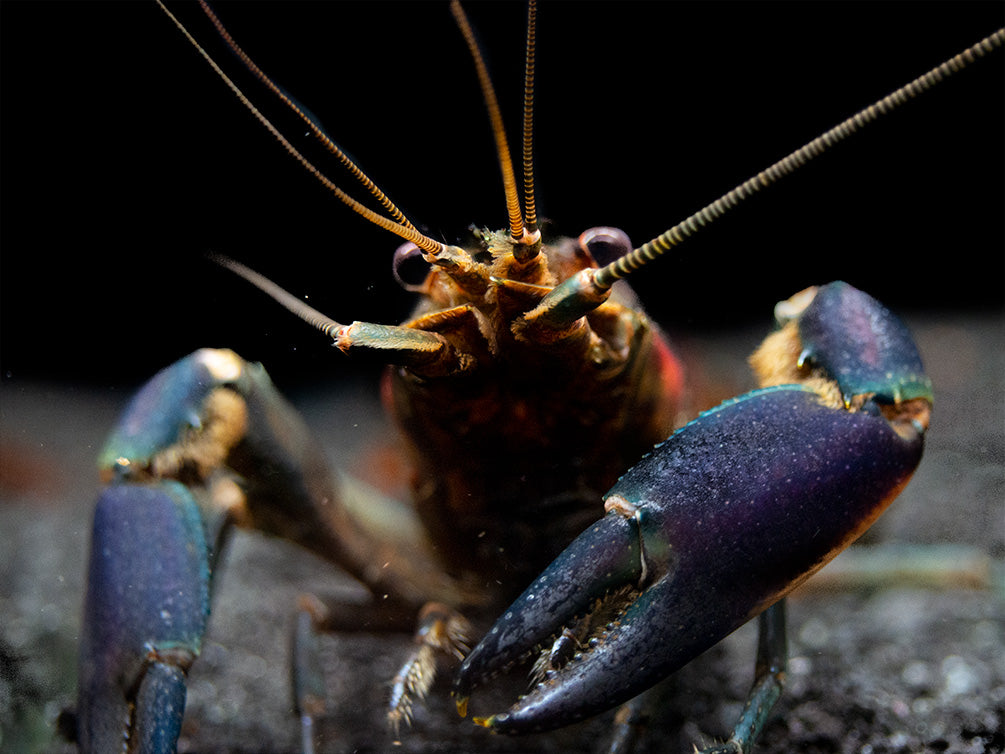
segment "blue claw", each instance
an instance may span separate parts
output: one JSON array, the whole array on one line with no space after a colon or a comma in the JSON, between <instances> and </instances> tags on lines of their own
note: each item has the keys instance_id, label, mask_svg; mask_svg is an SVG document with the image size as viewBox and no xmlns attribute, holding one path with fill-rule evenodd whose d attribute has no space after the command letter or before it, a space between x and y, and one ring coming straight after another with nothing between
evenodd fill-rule
<instances>
[{"instance_id":1,"label":"blue claw","mask_svg":"<svg viewBox=\"0 0 1005 754\"><path fill-rule=\"evenodd\" d=\"M185 672L199 653L209 611L209 553L198 507L190 492L180 483L166 481L149 485L122 483L107 488L99 499L95 511L79 666L78 741L83 752L121 751L128 742L130 751L175 752L185 703Z\"/></svg>"},{"instance_id":2,"label":"blue claw","mask_svg":"<svg viewBox=\"0 0 1005 754\"><path fill-rule=\"evenodd\" d=\"M132 399L99 456L98 465L109 482L114 476L133 477L151 464L157 454L179 442L187 430L200 428L203 424L204 403L211 392L222 385L233 385L243 393L248 391L251 380L238 355L226 350L201 349L160 371L140 389Z\"/></svg>"},{"instance_id":3,"label":"blue claw","mask_svg":"<svg viewBox=\"0 0 1005 754\"><path fill-rule=\"evenodd\" d=\"M284 536L331 557L355 574L366 574L370 552L365 537L357 532L330 485L324 456L300 419L275 390L261 366L245 363L231 351L202 349L162 370L134 396L99 458L103 477L110 483L96 505L80 654L77 737L84 752L128 751L174 752L179 734L186 697L185 674L200 651L209 611L212 569L227 531L234 522Z\"/></svg>"},{"instance_id":4,"label":"blue claw","mask_svg":"<svg viewBox=\"0 0 1005 754\"><path fill-rule=\"evenodd\" d=\"M799 333L804 349L800 355L798 367L813 361L839 384L846 402L856 395L875 395L878 403L891 404L918 398L932 400L932 385L924 370L919 353L911 335L902 321L870 296L846 283L839 281L819 287L812 302L798 319Z\"/></svg>"},{"instance_id":5,"label":"blue claw","mask_svg":"<svg viewBox=\"0 0 1005 754\"><path fill-rule=\"evenodd\" d=\"M514 603L463 663L454 686L459 708L464 711L471 691L594 611L613 618L580 640L580 651L563 667L544 674L544 680L507 712L474 721L499 732L518 734L557 728L612 708L654 685L783 597L864 532L906 484L920 460L932 391L906 329L873 299L841 282L802 295L788 338L798 325L801 342L776 348L771 353L800 354L798 366L775 370L773 375L806 372L807 384L774 385L749 393L703 414L653 450L605 495L606 516L577 538ZM838 388L820 387L821 368ZM836 301L855 311L833 317ZM865 354L865 366L856 366L855 353Z\"/></svg>"},{"instance_id":6,"label":"blue claw","mask_svg":"<svg viewBox=\"0 0 1005 754\"><path fill-rule=\"evenodd\" d=\"M636 521L612 515L602 518L581 534L508 609L462 664L454 686L454 693L462 702L468 698L473 687L518 661L535 645L560 633L572 617L588 613L596 600L626 584L638 581L642 574L641 541Z\"/></svg>"}]
</instances>

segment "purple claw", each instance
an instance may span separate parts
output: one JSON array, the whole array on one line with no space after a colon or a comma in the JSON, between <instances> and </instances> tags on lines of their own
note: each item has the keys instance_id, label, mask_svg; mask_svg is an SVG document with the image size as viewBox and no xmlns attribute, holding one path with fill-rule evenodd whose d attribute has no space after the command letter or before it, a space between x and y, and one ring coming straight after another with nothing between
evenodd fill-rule
<instances>
[{"instance_id":1,"label":"purple claw","mask_svg":"<svg viewBox=\"0 0 1005 754\"><path fill-rule=\"evenodd\" d=\"M629 700L690 661L786 594L862 533L905 484L922 456L923 435L914 425L895 430L878 412L851 413L822 405L814 392L792 385L755 391L705 413L655 449L617 483L606 496L608 515L580 536L511 607L463 663L454 688L462 706L473 688L550 640L605 593L622 602L614 620L600 627L575 658L536 687L508 711L475 722L505 733L527 733L566 725Z\"/></svg>"},{"instance_id":2,"label":"purple claw","mask_svg":"<svg viewBox=\"0 0 1005 754\"><path fill-rule=\"evenodd\" d=\"M174 481L145 485L122 483L108 487L99 498L95 514L81 644L79 675L78 741L83 752L121 751L126 741L138 751L174 752L185 705L185 671L199 653L209 611L210 556L197 504L187 489Z\"/></svg>"}]
</instances>

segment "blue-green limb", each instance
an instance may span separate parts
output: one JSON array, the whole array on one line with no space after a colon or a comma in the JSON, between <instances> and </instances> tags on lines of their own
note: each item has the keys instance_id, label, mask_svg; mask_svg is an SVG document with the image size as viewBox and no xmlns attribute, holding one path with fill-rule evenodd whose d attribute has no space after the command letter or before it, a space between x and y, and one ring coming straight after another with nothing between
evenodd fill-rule
<instances>
[{"instance_id":1,"label":"blue-green limb","mask_svg":"<svg viewBox=\"0 0 1005 754\"><path fill-rule=\"evenodd\" d=\"M81 642L76 737L83 753L122 750L169 754L176 750L185 704L187 670L199 655L209 616L213 580L227 531L235 524L289 539L337 564L368 588L377 604L393 605L411 620L428 595L457 600L455 585L439 576L417 523L400 514L383 516L380 498L331 475L320 444L309 433L303 421L275 389L264 370L229 351L203 349L164 369L131 400L100 458L102 474L108 484L96 504ZM298 708L312 721L321 708L322 685L314 680L300 685ZM391 519L395 537L385 537L378 522ZM375 540L384 542L379 563L373 563Z\"/></svg>"},{"instance_id":2,"label":"blue-green limb","mask_svg":"<svg viewBox=\"0 0 1005 754\"><path fill-rule=\"evenodd\" d=\"M757 656L755 667L755 677L742 713L727 741L701 750L701 754L748 754L759 736L784 688L787 657L785 602L784 598L760 614Z\"/></svg>"}]
</instances>

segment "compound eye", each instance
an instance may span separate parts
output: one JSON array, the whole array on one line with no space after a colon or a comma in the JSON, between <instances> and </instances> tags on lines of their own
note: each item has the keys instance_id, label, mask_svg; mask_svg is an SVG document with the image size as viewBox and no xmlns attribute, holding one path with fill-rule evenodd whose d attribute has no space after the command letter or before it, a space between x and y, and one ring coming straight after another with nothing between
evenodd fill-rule
<instances>
[{"instance_id":1,"label":"compound eye","mask_svg":"<svg viewBox=\"0 0 1005 754\"><path fill-rule=\"evenodd\" d=\"M578 241L581 247L590 253L599 266L604 266L629 253L633 248L630 240L625 232L617 228L603 226L599 226L585 230L579 237Z\"/></svg>"},{"instance_id":2,"label":"compound eye","mask_svg":"<svg viewBox=\"0 0 1005 754\"><path fill-rule=\"evenodd\" d=\"M403 289L413 292L422 292L424 288L424 283L432 266L424 259L422 250L415 244L407 241L395 250L393 260L393 276Z\"/></svg>"}]
</instances>

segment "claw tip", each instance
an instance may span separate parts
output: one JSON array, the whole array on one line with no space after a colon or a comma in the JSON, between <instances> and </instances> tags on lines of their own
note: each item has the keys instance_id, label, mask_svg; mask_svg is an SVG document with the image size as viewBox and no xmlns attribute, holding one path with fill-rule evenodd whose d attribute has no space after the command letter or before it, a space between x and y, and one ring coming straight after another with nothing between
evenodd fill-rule
<instances>
[{"instance_id":1,"label":"claw tip","mask_svg":"<svg viewBox=\"0 0 1005 754\"><path fill-rule=\"evenodd\" d=\"M473 717L472 720L475 724L481 727L486 728L494 732L498 731L499 725L506 722L510 716L509 713L500 713L487 717Z\"/></svg>"},{"instance_id":2,"label":"claw tip","mask_svg":"<svg viewBox=\"0 0 1005 754\"><path fill-rule=\"evenodd\" d=\"M458 697L455 702L457 711L460 717L465 718L467 711L468 697Z\"/></svg>"}]
</instances>

